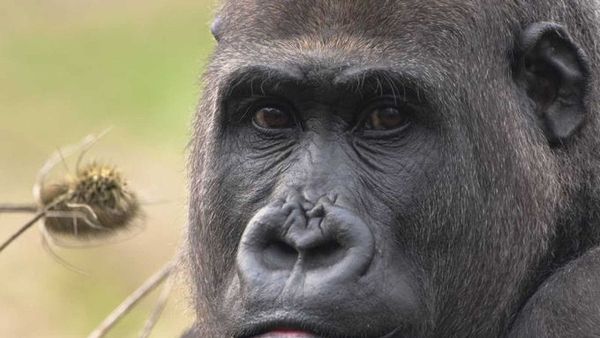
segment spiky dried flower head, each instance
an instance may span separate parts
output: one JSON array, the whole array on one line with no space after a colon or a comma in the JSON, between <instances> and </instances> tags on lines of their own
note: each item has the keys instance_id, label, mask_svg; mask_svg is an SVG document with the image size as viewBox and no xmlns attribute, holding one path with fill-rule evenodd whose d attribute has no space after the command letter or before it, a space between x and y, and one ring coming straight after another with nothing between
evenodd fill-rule
<instances>
[{"instance_id":1,"label":"spiky dried flower head","mask_svg":"<svg viewBox=\"0 0 600 338\"><path fill-rule=\"evenodd\" d=\"M60 200L48 213L45 219L46 229L51 233L63 235L70 235L80 237L103 236L110 235L117 231L125 228L133 222L141 213L138 200L134 192L130 190L126 181L118 170L114 166L93 162L78 169L74 177L69 175L60 181L44 185L41 190L41 202L45 206Z\"/></svg>"}]
</instances>

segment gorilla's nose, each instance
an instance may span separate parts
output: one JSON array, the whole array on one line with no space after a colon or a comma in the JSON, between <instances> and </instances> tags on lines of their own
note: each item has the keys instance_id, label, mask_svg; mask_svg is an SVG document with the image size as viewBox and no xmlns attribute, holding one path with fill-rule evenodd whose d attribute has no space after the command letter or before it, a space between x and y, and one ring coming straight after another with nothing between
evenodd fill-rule
<instances>
[{"instance_id":1,"label":"gorilla's nose","mask_svg":"<svg viewBox=\"0 0 600 338\"><path fill-rule=\"evenodd\" d=\"M305 287L316 286L327 283L352 281L365 274L372 262L374 254L374 237L369 227L356 215L351 211L336 205L334 200L323 196L315 203L310 203L300 198L289 198L284 201L278 201L260 210L249 223L242 237L237 257L238 273L244 283L250 287L277 287L273 284L290 284L289 280L295 280Z\"/></svg>"}]
</instances>

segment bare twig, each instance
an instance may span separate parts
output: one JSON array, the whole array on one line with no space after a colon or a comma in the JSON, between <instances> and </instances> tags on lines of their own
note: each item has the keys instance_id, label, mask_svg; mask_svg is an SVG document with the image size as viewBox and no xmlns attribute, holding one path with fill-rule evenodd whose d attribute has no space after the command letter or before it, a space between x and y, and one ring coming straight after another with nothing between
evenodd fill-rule
<instances>
[{"instance_id":1,"label":"bare twig","mask_svg":"<svg viewBox=\"0 0 600 338\"><path fill-rule=\"evenodd\" d=\"M38 212L39 210L38 206L32 203L33 204L14 204L8 203L6 204L0 204L0 213L30 213L30 214Z\"/></svg>"},{"instance_id":2,"label":"bare twig","mask_svg":"<svg viewBox=\"0 0 600 338\"><path fill-rule=\"evenodd\" d=\"M88 337L89 338L99 338L104 337L117 322L121 319L143 298L151 291L154 289L171 274L174 268L174 262L169 262L159 271L146 280L143 284L123 301Z\"/></svg>"},{"instance_id":3,"label":"bare twig","mask_svg":"<svg viewBox=\"0 0 600 338\"><path fill-rule=\"evenodd\" d=\"M148 338L166 306L173 287L174 282L174 278L170 277L165 283L155 306L150 316L146 322L142 331L139 337L142 338Z\"/></svg>"},{"instance_id":4,"label":"bare twig","mask_svg":"<svg viewBox=\"0 0 600 338\"><path fill-rule=\"evenodd\" d=\"M17 230L10 238L0 245L0 253L5 249L15 240L19 237L26 231L30 228L38 221L46 215L49 210L58 204L64 201L64 197L57 198L57 199L42 209L38 211L36 215Z\"/></svg>"},{"instance_id":5,"label":"bare twig","mask_svg":"<svg viewBox=\"0 0 600 338\"><path fill-rule=\"evenodd\" d=\"M0 253L6 248L15 240L31 227L38 221L45 216L47 210L42 210L37 213L31 220L27 222L16 232L7 240L1 245L0 246Z\"/></svg>"}]
</instances>

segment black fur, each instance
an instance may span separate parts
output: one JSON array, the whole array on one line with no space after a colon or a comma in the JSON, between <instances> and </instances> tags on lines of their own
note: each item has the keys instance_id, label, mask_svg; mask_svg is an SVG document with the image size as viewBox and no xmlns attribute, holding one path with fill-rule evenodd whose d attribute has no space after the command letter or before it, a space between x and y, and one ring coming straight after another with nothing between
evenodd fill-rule
<instances>
[{"instance_id":1,"label":"black fur","mask_svg":"<svg viewBox=\"0 0 600 338\"><path fill-rule=\"evenodd\" d=\"M590 337L600 335L600 206L599 31L598 5L595 0L430 1L410 0L226 0L218 14L218 46L204 76L205 90L195 121L190 153L190 211L187 249L198 319L193 337L224 337L251 335L282 327L304 329L324 336L375 337L390 333L390 337ZM331 284L315 286L326 291L316 302L306 289L289 296L273 281L255 281L262 274L238 256L251 227L272 226L261 212L278 200L292 201L312 219L309 210L318 206L324 195L332 206L357 217L373 235L376 249L373 267L360 278L331 289ZM362 132L357 107L380 93L419 106L403 136L391 139ZM253 126L252 115L257 106L243 103L256 96L286 100L296 113L297 125L284 133L267 134ZM269 313L279 310L296 316L269 322ZM555 34L541 35L540 22ZM353 289L354 301L343 293Z\"/></svg>"}]
</instances>

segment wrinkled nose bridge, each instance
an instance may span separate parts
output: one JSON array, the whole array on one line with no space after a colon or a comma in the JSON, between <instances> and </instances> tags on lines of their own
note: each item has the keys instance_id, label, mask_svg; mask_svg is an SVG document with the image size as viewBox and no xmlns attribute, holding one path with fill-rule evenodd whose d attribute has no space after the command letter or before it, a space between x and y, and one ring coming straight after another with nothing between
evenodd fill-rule
<instances>
[{"instance_id":1,"label":"wrinkled nose bridge","mask_svg":"<svg viewBox=\"0 0 600 338\"><path fill-rule=\"evenodd\" d=\"M343 153L338 144L333 138L314 133L308 138L300 153L300 157L294 168L291 181L294 182L293 186L303 194L304 198L308 201L316 201L323 196L330 195L334 192L339 191L338 187L344 182L340 182L341 172L339 172L344 170L342 165L344 162L341 158Z\"/></svg>"}]
</instances>

